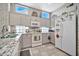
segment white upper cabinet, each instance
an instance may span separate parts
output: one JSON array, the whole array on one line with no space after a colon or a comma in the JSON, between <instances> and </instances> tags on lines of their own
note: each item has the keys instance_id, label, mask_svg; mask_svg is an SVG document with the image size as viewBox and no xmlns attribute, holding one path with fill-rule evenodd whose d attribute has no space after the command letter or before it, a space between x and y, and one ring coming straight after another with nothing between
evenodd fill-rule
<instances>
[{"instance_id":1,"label":"white upper cabinet","mask_svg":"<svg viewBox=\"0 0 79 59\"><path fill-rule=\"evenodd\" d=\"M4 11L8 11L8 3L0 3L0 12L1 10Z\"/></svg>"},{"instance_id":2,"label":"white upper cabinet","mask_svg":"<svg viewBox=\"0 0 79 59\"><path fill-rule=\"evenodd\" d=\"M0 26L7 25L9 25L9 13L5 11L0 11Z\"/></svg>"},{"instance_id":3,"label":"white upper cabinet","mask_svg":"<svg viewBox=\"0 0 79 59\"><path fill-rule=\"evenodd\" d=\"M30 26L30 17L28 16L16 13L10 13L10 25L19 25ZM32 19L33 19L33 18L32 17Z\"/></svg>"},{"instance_id":4,"label":"white upper cabinet","mask_svg":"<svg viewBox=\"0 0 79 59\"><path fill-rule=\"evenodd\" d=\"M11 13L10 14L10 25L20 25L20 15L19 14Z\"/></svg>"}]
</instances>

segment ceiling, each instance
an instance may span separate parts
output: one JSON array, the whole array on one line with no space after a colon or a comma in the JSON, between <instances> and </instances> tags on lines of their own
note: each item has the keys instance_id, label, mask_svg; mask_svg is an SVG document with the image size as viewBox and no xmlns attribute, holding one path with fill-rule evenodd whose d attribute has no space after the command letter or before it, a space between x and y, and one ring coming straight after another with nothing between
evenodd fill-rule
<instances>
[{"instance_id":1,"label":"ceiling","mask_svg":"<svg viewBox=\"0 0 79 59\"><path fill-rule=\"evenodd\" d=\"M51 12L55 10L65 4L63 3L21 3L19 4L27 5L27 6L39 9L49 12Z\"/></svg>"}]
</instances>

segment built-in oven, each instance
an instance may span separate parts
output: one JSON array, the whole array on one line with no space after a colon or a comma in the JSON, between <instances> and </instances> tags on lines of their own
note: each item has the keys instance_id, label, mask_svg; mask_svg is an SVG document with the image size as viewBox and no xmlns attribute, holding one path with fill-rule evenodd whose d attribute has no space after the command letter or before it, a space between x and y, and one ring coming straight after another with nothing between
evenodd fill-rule
<instances>
[{"instance_id":1,"label":"built-in oven","mask_svg":"<svg viewBox=\"0 0 79 59\"><path fill-rule=\"evenodd\" d=\"M32 47L40 45L42 45L42 34L40 33L33 33L32 38Z\"/></svg>"},{"instance_id":2,"label":"built-in oven","mask_svg":"<svg viewBox=\"0 0 79 59\"><path fill-rule=\"evenodd\" d=\"M42 35L40 27L40 21L39 23L36 19L33 21L31 21L31 27L32 39L32 47L40 45L42 45Z\"/></svg>"}]
</instances>

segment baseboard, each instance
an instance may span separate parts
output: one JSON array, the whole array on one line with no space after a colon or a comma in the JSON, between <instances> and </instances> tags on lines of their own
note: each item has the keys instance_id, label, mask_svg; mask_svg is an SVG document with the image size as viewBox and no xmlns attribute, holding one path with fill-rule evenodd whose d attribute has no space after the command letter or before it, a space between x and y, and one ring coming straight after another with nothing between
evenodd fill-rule
<instances>
[{"instance_id":1,"label":"baseboard","mask_svg":"<svg viewBox=\"0 0 79 59\"><path fill-rule=\"evenodd\" d=\"M69 54L62 50L58 48L57 49L63 52L69 56L73 56ZM56 48L56 47L55 46L55 48Z\"/></svg>"},{"instance_id":2,"label":"baseboard","mask_svg":"<svg viewBox=\"0 0 79 59\"><path fill-rule=\"evenodd\" d=\"M21 50L33 47L31 46L27 47L21 48Z\"/></svg>"},{"instance_id":3,"label":"baseboard","mask_svg":"<svg viewBox=\"0 0 79 59\"><path fill-rule=\"evenodd\" d=\"M69 54L62 50L58 48L57 49L63 52L69 56L73 56ZM54 43L50 42L51 44L56 45ZM56 47L55 46L55 48L56 48Z\"/></svg>"},{"instance_id":4,"label":"baseboard","mask_svg":"<svg viewBox=\"0 0 79 59\"><path fill-rule=\"evenodd\" d=\"M55 45L55 43L49 42L51 44Z\"/></svg>"},{"instance_id":5,"label":"baseboard","mask_svg":"<svg viewBox=\"0 0 79 59\"><path fill-rule=\"evenodd\" d=\"M49 44L51 42L46 42L48 43L42 43L42 45Z\"/></svg>"}]
</instances>

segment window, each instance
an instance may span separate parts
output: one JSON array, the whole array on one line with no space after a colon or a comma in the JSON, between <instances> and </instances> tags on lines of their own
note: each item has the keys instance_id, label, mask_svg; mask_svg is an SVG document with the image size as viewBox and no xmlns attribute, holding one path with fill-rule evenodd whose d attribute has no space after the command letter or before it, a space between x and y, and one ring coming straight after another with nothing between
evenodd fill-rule
<instances>
[{"instance_id":1,"label":"window","mask_svg":"<svg viewBox=\"0 0 79 59\"><path fill-rule=\"evenodd\" d=\"M15 8L15 12L22 14L23 14L31 16L39 17L38 11L37 13L36 11L38 10L34 11L34 9L26 6L20 5L16 5ZM47 12L41 12L40 17L42 18L49 19L49 13Z\"/></svg>"},{"instance_id":2,"label":"window","mask_svg":"<svg viewBox=\"0 0 79 59\"><path fill-rule=\"evenodd\" d=\"M32 11L32 9L28 7L25 7L20 5L16 5L16 12L19 13L29 15L31 15Z\"/></svg>"},{"instance_id":3,"label":"window","mask_svg":"<svg viewBox=\"0 0 79 59\"><path fill-rule=\"evenodd\" d=\"M22 33L26 33L26 29L30 29L28 27L22 26L16 26L16 32L17 34Z\"/></svg>"},{"instance_id":4,"label":"window","mask_svg":"<svg viewBox=\"0 0 79 59\"><path fill-rule=\"evenodd\" d=\"M49 19L49 13L47 12L42 12L41 14L41 18Z\"/></svg>"},{"instance_id":5,"label":"window","mask_svg":"<svg viewBox=\"0 0 79 59\"><path fill-rule=\"evenodd\" d=\"M48 33L49 31L49 27L41 27L42 33Z\"/></svg>"}]
</instances>

